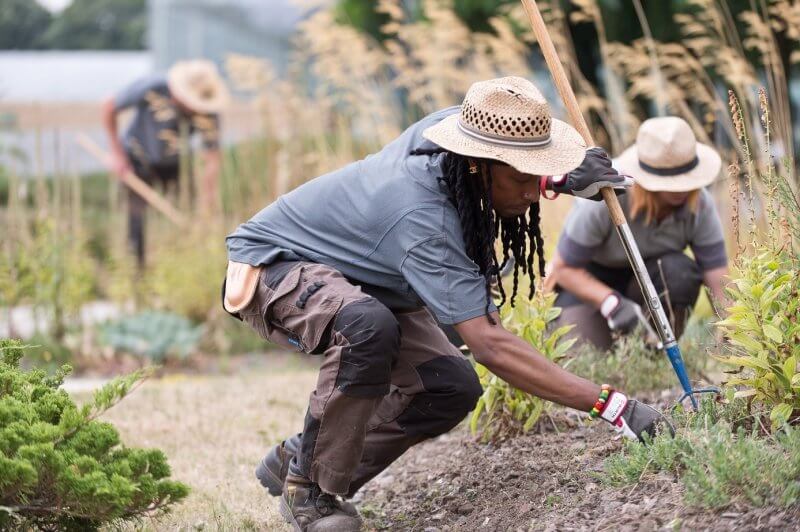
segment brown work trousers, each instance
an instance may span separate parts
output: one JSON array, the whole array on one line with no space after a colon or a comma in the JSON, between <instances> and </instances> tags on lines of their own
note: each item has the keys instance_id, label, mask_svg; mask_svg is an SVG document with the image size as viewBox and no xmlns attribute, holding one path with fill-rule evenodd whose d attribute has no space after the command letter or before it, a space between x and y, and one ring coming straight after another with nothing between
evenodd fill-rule
<instances>
[{"instance_id":1,"label":"brown work trousers","mask_svg":"<svg viewBox=\"0 0 800 532\"><path fill-rule=\"evenodd\" d=\"M307 262L277 262L262 269L252 302L237 314L262 337L283 346L323 357L315 389L311 393L298 454L291 468L318 484L326 492L349 496L416 443L451 430L473 409L482 391L478 378L470 362L449 341L426 308L404 312L393 312L330 266Z\"/></svg>"}]
</instances>

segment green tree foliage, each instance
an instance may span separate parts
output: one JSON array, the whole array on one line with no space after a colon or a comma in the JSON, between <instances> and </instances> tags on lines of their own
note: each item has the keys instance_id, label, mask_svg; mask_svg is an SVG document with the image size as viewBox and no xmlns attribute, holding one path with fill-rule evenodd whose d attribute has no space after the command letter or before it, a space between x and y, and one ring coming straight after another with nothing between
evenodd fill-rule
<instances>
[{"instance_id":1,"label":"green tree foliage","mask_svg":"<svg viewBox=\"0 0 800 532\"><path fill-rule=\"evenodd\" d=\"M76 0L54 19L43 36L43 41L46 47L54 49L91 49L124 50L143 49L146 24L146 0Z\"/></svg>"},{"instance_id":2,"label":"green tree foliage","mask_svg":"<svg viewBox=\"0 0 800 532\"><path fill-rule=\"evenodd\" d=\"M58 389L71 368L65 365L55 376L47 376L42 370L22 371L18 365L23 355L22 346L15 340L0 340L0 530L36 528L46 530L96 530L102 525L159 512L188 496L188 486L169 479L170 468L162 451L155 449L132 449L122 445L117 430L109 423L98 421L97 417L124 397L147 375L144 371L116 379L97 391L91 401L80 407L76 406L65 391Z\"/></svg>"},{"instance_id":3,"label":"green tree foliage","mask_svg":"<svg viewBox=\"0 0 800 532\"><path fill-rule=\"evenodd\" d=\"M50 23L51 19L50 13L33 0L3 0L0 4L0 49L34 49L43 47L42 38L43 33Z\"/></svg>"}]
</instances>

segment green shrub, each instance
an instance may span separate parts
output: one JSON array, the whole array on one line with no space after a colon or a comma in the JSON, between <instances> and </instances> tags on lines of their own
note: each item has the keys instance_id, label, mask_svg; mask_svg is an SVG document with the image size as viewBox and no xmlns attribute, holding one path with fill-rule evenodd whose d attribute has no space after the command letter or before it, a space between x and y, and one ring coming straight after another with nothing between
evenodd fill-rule
<instances>
[{"instance_id":1,"label":"green shrub","mask_svg":"<svg viewBox=\"0 0 800 532\"><path fill-rule=\"evenodd\" d=\"M774 428L800 415L800 372L797 365L800 360L800 282L790 256L785 252L763 246L746 260L739 261L731 276L733 280L727 291L734 304L727 309L728 317L716 324L724 330L729 343L728 353L716 357L724 363L736 367L736 376L728 380L728 384L740 386L736 396L747 397L770 409L770 418Z\"/></svg>"},{"instance_id":2,"label":"green shrub","mask_svg":"<svg viewBox=\"0 0 800 532\"><path fill-rule=\"evenodd\" d=\"M529 431L549 408L552 403L514 388L480 364L476 364L476 369L485 391L480 398L472 415L470 426L473 434L479 433L483 441L496 440L505 438ZM532 301L518 302L515 307L507 305L502 308L500 313L503 324L506 329L528 342L551 361L558 362L574 343L574 339L566 340L562 337L568 333L572 326L564 326L549 332L548 325L560 315L561 309L553 306L556 294L542 294L540 290Z\"/></svg>"},{"instance_id":3,"label":"green shrub","mask_svg":"<svg viewBox=\"0 0 800 532\"><path fill-rule=\"evenodd\" d=\"M153 307L165 309L187 317L196 322L206 321L209 313L221 305L220 293L227 263L226 250L224 244L224 236L212 230L195 231L173 236L172 241L164 242L155 249L144 279L147 286L148 303Z\"/></svg>"},{"instance_id":4,"label":"green shrub","mask_svg":"<svg viewBox=\"0 0 800 532\"><path fill-rule=\"evenodd\" d=\"M665 472L679 476L685 488L685 500L688 505L714 509L722 508L734 503L744 503L756 506L775 504L795 504L800 498L800 430L786 426L773 440L761 438L756 427L748 431L744 422L746 406L742 400L736 400L726 405L718 405L708 398L702 401L699 413L684 414L675 438L665 434L658 435L648 446L628 441L623 450L607 459L604 465L603 481L615 486L635 484L650 474Z\"/></svg>"},{"instance_id":5,"label":"green shrub","mask_svg":"<svg viewBox=\"0 0 800 532\"><path fill-rule=\"evenodd\" d=\"M18 341L0 340L0 502L0 529L94 530L105 524L161 512L188 495L188 487L170 479L170 468L161 450L128 448L122 445L117 430L109 423L98 421L97 417L124 397L147 375L144 371L116 379L97 391L89 404L77 407L64 390L58 389L71 368L64 366L55 376L47 376L42 370L22 371L18 365L24 351Z\"/></svg>"},{"instance_id":6,"label":"green shrub","mask_svg":"<svg viewBox=\"0 0 800 532\"><path fill-rule=\"evenodd\" d=\"M799 256L797 245L800 234L800 205L788 179L769 157L759 166L752 156L753 152L744 125L743 112L733 92L730 99L731 110L744 151L744 165L748 184L761 183L767 223L762 234L757 229L752 194L749 198L751 225L748 242L744 245L739 244L738 211L738 165L731 165L733 195L736 199L733 222L739 252L727 291L733 303L727 310L727 317L716 324L724 331L728 344L727 353L717 357L723 362L736 368L727 384L738 386L737 396L746 397L758 407L768 409L773 430L800 417L800 322L800 281L798 277ZM758 91L763 131L761 132L766 154L771 154L769 108L764 89ZM791 175L791 158L787 157L784 163L786 175Z\"/></svg>"},{"instance_id":7,"label":"green shrub","mask_svg":"<svg viewBox=\"0 0 800 532\"><path fill-rule=\"evenodd\" d=\"M183 359L196 349L203 332L203 326L195 326L186 318L170 313L155 311L144 311L138 314L122 318L99 327L99 338L102 343L111 347L117 352L129 353L141 357L145 357L156 363L162 363L168 358L176 358Z\"/></svg>"}]
</instances>

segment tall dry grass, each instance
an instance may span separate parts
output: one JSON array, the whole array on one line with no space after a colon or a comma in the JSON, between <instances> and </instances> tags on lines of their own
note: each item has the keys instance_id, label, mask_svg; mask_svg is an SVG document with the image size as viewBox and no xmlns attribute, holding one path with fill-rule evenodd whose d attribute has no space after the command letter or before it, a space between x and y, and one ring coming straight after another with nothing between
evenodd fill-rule
<instances>
[{"instance_id":1,"label":"tall dry grass","mask_svg":"<svg viewBox=\"0 0 800 532\"><path fill-rule=\"evenodd\" d=\"M243 96L238 104L242 118L254 124L247 138L226 149L220 185L220 208L210 217L199 210L190 191L190 180L202 172L184 173L181 186L169 197L194 221L188 230L177 228L151 210L148 224L148 270L136 273L125 244L125 198L116 185L111 185L101 227L88 227L82 211L79 179L54 179L55 186L46 186L44 177L24 185L17 178L2 215L9 230L0 236L5 282L0 288L5 306L40 300L42 307L61 304L36 295L32 283L20 274L31 260L31 243L38 233L36 220L50 220L58 241L68 243L65 255L50 255L50 270L63 272L57 278L79 278L89 272L91 291L84 297L106 297L174 310L205 320L221 319L215 294L225 265L224 235L280 195L305 181L377 150L423 114L460 102L471 82L511 74L533 79L552 100L557 113L560 108L521 5L509 4L489 21L492 33L471 32L457 16L448 0L421 0L421 17L412 17L401 0L380 0L376 6L389 20L382 29L386 38L381 43L349 26L338 24L330 8L316 9L298 27L290 69L282 76L264 59L231 55L226 68L230 81ZM743 128L755 128L759 123L758 86L765 85L772 111L771 153L759 146L753 155L760 164L781 153L790 154L793 143L786 72L777 47L777 37L800 44L798 2L786 0L753 0L752 9L737 15L721 0L688 0L686 11L674 16L684 38L678 44L655 40L639 1L634 2L645 37L630 44L609 41L602 12L596 0L573 0L569 16L558 0L540 0L540 6L582 108L599 143L615 155L633 142L639 122L654 113L673 113L688 120L700 141L716 145L730 162L735 155L744 160L744 149L727 108L727 90L732 90L741 104ZM581 71L571 33L583 31L593 26L601 59L599 82L595 83ZM570 202L561 200L544 204L544 231L551 246L555 240ZM82 243L91 231L102 233L106 251L84 265L67 266L63 256L88 257ZM750 195L759 187L745 180L737 184ZM174 288L183 278L193 289L176 294ZM791 164L790 186L796 195L796 168ZM760 209L741 221L762 217ZM800 51L793 51L791 61L800 61ZM77 303L84 292L72 289Z\"/></svg>"}]
</instances>

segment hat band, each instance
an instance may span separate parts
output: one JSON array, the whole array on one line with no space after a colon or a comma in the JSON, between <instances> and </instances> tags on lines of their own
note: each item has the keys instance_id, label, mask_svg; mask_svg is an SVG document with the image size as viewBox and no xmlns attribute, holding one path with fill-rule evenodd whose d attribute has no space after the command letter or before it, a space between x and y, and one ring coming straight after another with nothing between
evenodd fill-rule
<instances>
[{"instance_id":1,"label":"hat band","mask_svg":"<svg viewBox=\"0 0 800 532\"><path fill-rule=\"evenodd\" d=\"M531 148L542 147L550 144L551 140L550 134L545 138L534 140L511 139L485 135L467 127L458 119L457 123L459 130L469 136L477 140L494 145L521 148Z\"/></svg>"},{"instance_id":2,"label":"hat band","mask_svg":"<svg viewBox=\"0 0 800 532\"><path fill-rule=\"evenodd\" d=\"M693 160L686 164L677 167L661 168L656 168L645 163L639 159L639 164L641 168L651 174L668 177L683 174L697 167L699 163L699 159L696 155Z\"/></svg>"}]
</instances>

